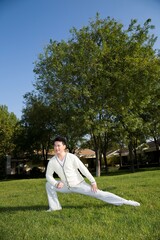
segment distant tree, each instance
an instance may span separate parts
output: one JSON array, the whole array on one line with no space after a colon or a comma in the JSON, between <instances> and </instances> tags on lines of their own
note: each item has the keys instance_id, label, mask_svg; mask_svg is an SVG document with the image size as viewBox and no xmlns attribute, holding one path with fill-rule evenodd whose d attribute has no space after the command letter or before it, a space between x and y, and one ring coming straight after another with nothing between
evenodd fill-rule
<instances>
[{"instance_id":1,"label":"distant tree","mask_svg":"<svg viewBox=\"0 0 160 240\"><path fill-rule=\"evenodd\" d=\"M42 158L47 161L48 153L48 152L51 146L51 142L52 138L55 133L54 113L52 113L52 108L51 108L43 103L43 101L32 93L27 93L24 97L26 101L26 108L23 109L22 121L24 128L26 132L27 139L29 143L28 150L32 152L32 155L36 150L37 154L40 150L42 153Z\"/></svg>"},{"instance_id":2,"label":"distant tree","mask_svg":"<svg viewBox=\"0 0 160 240\"><path fill-rule=\"evenodd\" d=\"M16 131L18 120L15 114L11 112L10 114L8 111L8 107L5 105L0 105L0 174L2 178L5 174L6 160L6 155L10 155L14 149L15 147L14 143L13 142L13 136L15 129Z\"/></svg>"},{"instance_id":3,"label":"distant tree","mask_svg":"<svg viewBox=\"0 0 160 240\"><path fill-rule=\"evenodd\" d=\"M3 105L0 105L0 154L4 155L11 154L14 148L14 143L13 145L12 139L14 132L17 126L18 120L13 112L9 113L8 110L7 106Z\"/></svg>"}]
</instances>

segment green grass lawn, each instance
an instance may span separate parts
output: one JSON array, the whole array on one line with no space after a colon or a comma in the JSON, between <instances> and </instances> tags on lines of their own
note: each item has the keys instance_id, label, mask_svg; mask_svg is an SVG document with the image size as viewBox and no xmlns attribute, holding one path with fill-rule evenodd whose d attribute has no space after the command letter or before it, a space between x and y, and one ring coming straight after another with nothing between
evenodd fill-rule
<instances>
[{"instance_id":1,"label":"green grass lawn","mask_svg":"<svg viewBox=\"0 0 160 240\"><path fill-rule=\"evenodd\" d=\"M45 212L48 208L47 198L45 190L45 179L38 179L18 180L4 181L0 182L0 240L86 240L160 240L160 174L159 170L154 170L114 176L104 176L96 179L100 189L109 191L127 199L135 200L141 203L141 207L134 207L125 205L117 207L86 196L75 194L59 194L59 199L63 207L63 211Z\"/></svg>"}]
</instances>

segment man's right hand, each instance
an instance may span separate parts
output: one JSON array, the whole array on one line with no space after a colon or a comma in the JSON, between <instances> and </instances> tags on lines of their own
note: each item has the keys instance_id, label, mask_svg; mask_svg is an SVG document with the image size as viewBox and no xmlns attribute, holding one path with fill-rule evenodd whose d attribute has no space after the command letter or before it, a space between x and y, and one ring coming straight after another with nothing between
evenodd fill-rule
<instances>
[{"instance_id":1,"label":"man's right hand","mask_svg":"<svg viewBox=\"0 0 160 240\"><path fill-rule=\"evenodd\" d=\"M64 185L63 182L59 182L56 187L59 189L63 188Z\"/></svg>"}]
</instances>

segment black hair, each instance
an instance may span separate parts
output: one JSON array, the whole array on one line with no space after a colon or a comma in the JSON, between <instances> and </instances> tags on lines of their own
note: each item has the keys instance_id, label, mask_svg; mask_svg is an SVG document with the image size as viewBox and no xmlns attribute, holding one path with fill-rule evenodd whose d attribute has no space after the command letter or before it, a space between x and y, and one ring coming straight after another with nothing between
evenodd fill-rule
<instances>
[{"instance_id":1,"label":"black hair","mask_svg":"<svg viewBox=\"0 0 160 240\"><path fill-rule=\"evenodd\" d=\"M62 144L67 146L67 142L66 138L61 136L59 136L55 137L55 139L53 141L53 146L55 142L58 141L64 143Z\"/></svg>"}]
</instances>

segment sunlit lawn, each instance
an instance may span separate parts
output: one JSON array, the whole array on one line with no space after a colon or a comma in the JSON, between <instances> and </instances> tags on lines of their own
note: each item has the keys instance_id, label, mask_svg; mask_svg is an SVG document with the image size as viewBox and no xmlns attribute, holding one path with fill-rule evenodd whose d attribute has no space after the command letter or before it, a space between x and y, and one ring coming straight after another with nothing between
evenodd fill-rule
<instances>
[{"instance_id":1,"label":"sunlit lawn","mask_svg":"<svg viewBox=\"0 0 160 240\"><path fill-rule=\"evenodd\" d=\"M48 206L45 188L45 179L36 179L20 180L4 181L0 182L0 240L86 240L143 240L160 240L160 170L153 171L147 171L114 176L105 176L96 178L99 188L112 192L127 199L132 199L141 203L141 207L123 206L117 207L92 198L76 194L59 194L59 199L64 210L50 213L46 212Z\"/></svg>"}]
</instances>

